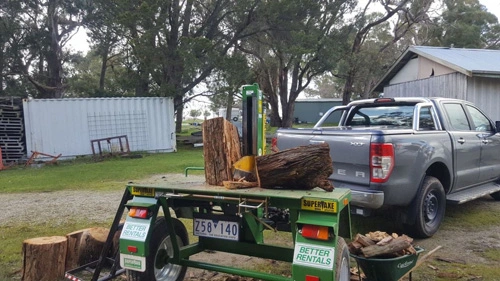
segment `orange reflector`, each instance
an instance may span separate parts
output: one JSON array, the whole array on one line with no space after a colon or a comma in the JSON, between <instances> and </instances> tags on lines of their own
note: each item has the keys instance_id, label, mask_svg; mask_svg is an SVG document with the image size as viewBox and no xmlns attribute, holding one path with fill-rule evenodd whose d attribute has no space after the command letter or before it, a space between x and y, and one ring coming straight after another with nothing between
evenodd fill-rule
<instances>
[{"instance_id":1,"label":"orange reflector","mask_svg":"<svg viewBox=\"0 0 500 281\"><path fill-rule=\"evenodd\" d=\"M127 246L127 250L132 253L137 253L137 247L135 246Z\"/></svg>"},{"instance_id":2,"label":"orange reflector","mask_svg":"<svg viewBox=\"0 0 500 281\"><path fill-rule=\"evenodd\" d=\"M320 281L320 278L316 276L306 275L305 281Z\"/></svg>"},{"instance_id":3,"label":"orange reflector","mask_svg":"<svg viewBox=\"0 0 500 281\"><path fill-rule=\"evenodd\" d=\"M129 215L130 217L139 218L145 219L148 218L148 210L147 208L135 207L131 207L129 213Z\"/></svg>"},{"instance_id":4,"label":"orange reflector","mask_svg":"<svg viewBox=\"0 0 500 281\"><path fill-rule=\"evenodd\" d=\"M348 198L344 198L343 202L344 206L347 206L349 202Z\"/></svg>"},{"instance_id":5,"label":"orange reflector","mask_svg":"<svg viewBox=\"0 0 500 281\"><path fill-rule=\"evenodd\" d=\"M328 240L329 238L329 232L328 227L324 226L310 225L304 225L301 232L303 237L313 239L324 240Z\"/></svg>"}]
</instances>

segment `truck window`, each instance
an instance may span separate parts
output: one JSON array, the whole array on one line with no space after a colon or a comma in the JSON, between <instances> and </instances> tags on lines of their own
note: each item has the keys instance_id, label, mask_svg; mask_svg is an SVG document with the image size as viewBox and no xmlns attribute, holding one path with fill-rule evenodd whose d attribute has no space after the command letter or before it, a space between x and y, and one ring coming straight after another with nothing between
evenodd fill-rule
<instances>
[{"instance_id":1,"label":"truck window","mask_svg":"<svg viewBox=\"0 0 500 281\"><path fill-rule=\"evenodd\" d=\"M423 107L420 109L419 120L419 130L436 130L434 120L431 113L431 108L429 107Z\"/></svg>"},{"instance_id":2,"label":"truck window","mask_svg":"<svg viewBox=\"0 0 500 281\"><path fill-rule=\"evenodd\" d=\"M339 125L339 123L343 110L338 110L331 112L329 116L322 122L321 126L324 127L334 127Z\"/></svg>"},{"instance_id":3,"label":"truck window","mask_svg":"<svg viewBox=\"0 0 500 281\"><path fill-rule=\"evenodd\" d=\"M468 105L467 104L467 109L470 114L472 121L474 130L477 131L491 131L494 129L493 128L488 118L483 114L476 108L472 106Z\"/></svg>"},{"instance_id":4,"label":"truck window","mask_svg":"<svg viewBox=\"0 0 500 281\"><path fill-rule=\"evenodd\" d=\"M444 103L443 106L447 114L450 123L454 130L470 130L470 126L465 112L464 109L461 104L457 103Z\"/></svg>"},{"instance_id":5,"label":"truck window","mask_svg":"<svg viewBox=\"0 0 500 281\"><path fill-rule=\"evenodd\" d=\"M412 128L414 105L383 105L379 106L361 107L356 109L347 120L346 125L349 126L390 126L404 128Z\"/></svg>"}]
</instances>

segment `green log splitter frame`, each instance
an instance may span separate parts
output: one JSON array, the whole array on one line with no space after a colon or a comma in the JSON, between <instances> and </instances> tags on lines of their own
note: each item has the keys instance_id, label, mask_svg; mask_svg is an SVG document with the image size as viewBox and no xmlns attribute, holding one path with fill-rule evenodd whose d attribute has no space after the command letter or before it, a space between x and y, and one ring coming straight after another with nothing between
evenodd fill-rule
<instances>
[{"instance_id":1,"label":"green log splitter frame","mask_svg":"<svg viewBox=\"0 0 500 281\"><path fill-rule=\"evenodd\" d=\"M120 240L121 266L132 271L146 271L168 265L177 265L181 267L191 267L268 280L336 281L337 272L338 250L339 241L351 237L349 204L351 196L349 189L335 189L332 193L321 190L298 191L294 190L278 190L255 188L240 190L229 190L222 187L208 185L204 183L182 183L163 186L153 185L128 185L126 192L133 196L125 205L129 209L136 207L148 209L148 215L142 219L127 216ZM226 252L282 261L290 263L292 276L290 277L229 266L189 260L189 257L207 250ZM155 221L161 209L164 213L166 224L164 231L171 237L182 236L174 231L180 227L175 225L173 217L193 219L186 222L193 225L193 232L199 235L198 242L179 246L179 239L171 239L171 248L168 255L163 251L161 255L149 248ZM264 230L275 231L290 231L292 239L291 247L264 243ZM324 240L305 238L306 227L317 227L328 230ZM286 211L287 217L285 221L277 222L272 220L271 215L278 210ZM147 255L157 255L154 264L146 264Z\"/></svg>"}]
</instances>

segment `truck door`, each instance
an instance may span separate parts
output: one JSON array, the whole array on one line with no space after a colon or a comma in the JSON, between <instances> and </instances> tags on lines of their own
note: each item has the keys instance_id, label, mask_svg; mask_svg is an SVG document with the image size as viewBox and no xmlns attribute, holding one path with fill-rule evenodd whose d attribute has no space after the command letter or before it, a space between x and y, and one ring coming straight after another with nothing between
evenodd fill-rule
<instances>
[{"instance_id":1,"label":"truck door","mask_svg":"<svg viewBox=\"0 0 500 281\"><path fill-rule=\"evenodd\" d=\"M473 130L468 118L465 110L462 104L458 102L447 102L442 104L448 119L449 126L448 130L452 139L454 163L454 191L466 188L477 183L479 179L481 146L481 139L477 137L477 132Z\"/></svg>"},{"instance_id":2,"label":"truck door","mask_svg":"<svg viewBox=\"0 0 500 281\"><path fill-rule=\"evenodd\" d=\"M469 114L473 128L477 136L481 143L480 162L480 167L479 182L484 182L492 180L499 177L500 173L500 134L497 134L491 121L479 110L471 105L467 104L466 108Z\"/></svg>"}]
</instances>

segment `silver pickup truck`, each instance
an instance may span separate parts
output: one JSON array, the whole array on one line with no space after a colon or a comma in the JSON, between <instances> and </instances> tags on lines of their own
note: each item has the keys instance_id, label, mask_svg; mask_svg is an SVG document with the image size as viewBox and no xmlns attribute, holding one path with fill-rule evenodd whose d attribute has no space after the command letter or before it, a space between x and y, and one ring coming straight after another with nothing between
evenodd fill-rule
<instances>
[{"instance_id":1,"label":"silver pickup truck","mask_svg":"<svg viewBox=\"0 0 500 281\"><path fill-rule=\"evenodd\" d=\"M295 129L277 129L277 146L281 150L302 145L329 143L334 171L330 177L335 187L352 189L352 214L369 215L371 210L389 207L397 210L398 217L405 226L405 230L418 237L430 237L438 230L445 213L446 202L460 204L489 194L496 200L500 200L500 121L493 123L483 112L470 102L461 100L440 98L380 98L352 102L345 106L334 107L327 112L313 128Z\"/></svg>"}]
</instances>

